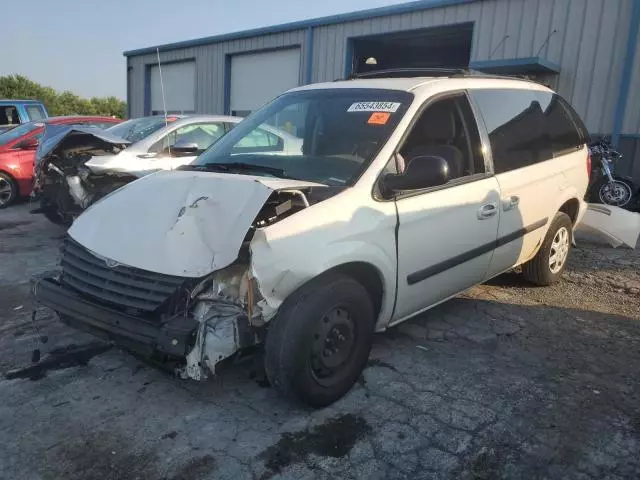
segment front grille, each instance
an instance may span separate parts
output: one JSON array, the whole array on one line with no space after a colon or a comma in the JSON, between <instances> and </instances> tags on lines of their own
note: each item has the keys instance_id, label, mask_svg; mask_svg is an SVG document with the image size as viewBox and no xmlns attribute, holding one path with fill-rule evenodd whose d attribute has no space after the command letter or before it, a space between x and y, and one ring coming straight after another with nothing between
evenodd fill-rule
<instances>
[{"instance_id":1,"label":"front grille","mask_svg":"<svg viewBox=\"0 0 640 480\"><path fill-rule=\"evenodd\" d=\"M122 265L109 267L105 261L94 255L84 247L67 236L62 249L62 270L61 283L73 289L82 295L120 310L130 310L146 313L154 311L176 294L187 279L180 277L160 274Z\"/></svg>"}]
</instances>

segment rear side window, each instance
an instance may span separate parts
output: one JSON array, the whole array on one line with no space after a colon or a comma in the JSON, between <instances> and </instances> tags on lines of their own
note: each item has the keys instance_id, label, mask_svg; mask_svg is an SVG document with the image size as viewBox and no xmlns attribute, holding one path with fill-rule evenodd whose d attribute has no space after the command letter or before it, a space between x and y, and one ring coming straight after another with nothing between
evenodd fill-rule
<instances>
[{"instance_id":1,"label":"rear side window","mask_svg":"<svg viewBox=\"0 0 640 480\"><path fill-rule=\"evenodd\" d=\"M479 108L486 125L492 150L495 173L502 173L521 168L575 151L585 142L584 134L573 118L574 113L558 95L548 92L522 90L492 89L490 90L475 90L470 93Z\"/></svg>"},{"instance_id":2,"label":"rear side window","mask_svg":"<svg viewBox=\"0 0 640 480\"><path fill-rule=\"evenodd\" d=\"M25 107L27 112L28 116L31 121L36 121L45 119L46 117L43 107L38 105L29 105Z\"/></svg>"}]
</instances>

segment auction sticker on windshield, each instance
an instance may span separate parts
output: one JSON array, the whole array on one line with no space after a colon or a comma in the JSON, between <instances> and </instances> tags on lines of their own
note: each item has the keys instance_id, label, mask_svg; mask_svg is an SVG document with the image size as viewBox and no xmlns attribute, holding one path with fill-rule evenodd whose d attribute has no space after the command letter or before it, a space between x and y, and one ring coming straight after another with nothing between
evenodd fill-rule
<instances>
[{"instance_id":1,"label":"auction sticker on windshield","mask_svg":"<svg viewBox=\"0 0 640 480\"><path fill-rule=\"evenodd\" d=\"M348 112L386 112L395 113L400 107L402 103L392 102L356 102L349 107Z\"/></svg>"},{"instance_id":2,"label":"auction sticker on windshield","mask_svg":"<svg viewBox=\"0 0 640 480\"><path fill-rule=\"evenodd\" d=\"M376 113L372 113L367 123L373 125L385 125L388 121L391 115L389 112L374 112Z\"/></svg>"}]
</instances>

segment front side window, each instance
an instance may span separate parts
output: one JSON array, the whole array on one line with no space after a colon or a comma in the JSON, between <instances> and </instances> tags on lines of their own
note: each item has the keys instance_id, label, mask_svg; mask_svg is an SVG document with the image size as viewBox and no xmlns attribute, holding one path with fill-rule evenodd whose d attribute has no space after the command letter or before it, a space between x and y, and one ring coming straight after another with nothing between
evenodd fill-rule
<instances>
[{"instance_id":1,"label":"front side window","mask_svg":"<svg viewBox=\"0 0 640 480\"><path fill-rule=\"evenodd\" d=\"M231 131L187 168L286 177L338 186L351 185L367 167L388 140L413 100L413 95L409 92L378 89L319 89L288 93L279 97L234 127Z\"/></svg>"},{"instance_id":2,"label":"front side window","mask_svg":"<svg viewBox=\"0 0 640 480\"><path fill-rule=\"evenodd\" d=\"M114 135L129 141L130 143L135 143L146 138L153 133L166 126L166 123L171 123L177 119L174 117L168 117L166 121L164 117L156 116L152 117L145 117L129 120L111 127L107 129L108 132Z\"/></svg>"},{"instance_id":3,"label":"front side window","mask_svg":"<svg viewBox=\"0 0 640 480\"><path fill-rule=\"evenodd\" d=\"M45 119L46 115L42 106L38 105L29 105L25 107L28 116L31 121L36 121Z\"/></svg>"},{"instance_id":4,"label":"front side window","mask_svg":"<svg viewBox=\"0 0 640 480\"><path fill-rule=\"evenodd\" d=\"M397 169L399 173L405 172L407 166L414 158L422 156L435 156L444 158L449 167L449 181L485 172L484 162L479 135L475 119L466 95L461 93L437 101L429 106L420 114L397 156Z\"/></svg>"},{"instance_id":5,"label":"front side window","mask_svg":"<svg viewBox=\"0 0 640 480\"><path fill-rule=\"evenodd\" d=\"M149 152L158 153L168 149L173 146L178 142L196 144L199 152L204 151L221 138L225 132L224 127L222 123L200 123L183 126L178 128L164 137L149 148Z\"/></svg>"},{"instance_id":6,"label":"front side window","mask_svg":"<svg viewBox=\"0 0 640 480\"><path fill-rule=\"evenodd\" d=\"M0 126L12 126L19 125L20 121L18 111L16 106L12 105L6 106L0 106Z\"/></svg>"},{"instance_id":7,"label":"front side window","mask_svg":"<svg viewBox=\"0 0 640 480\"><path fill-rule=\"evenodd\" d=\"M488 131L493 157L495 172L502 173L542 162L564 154L570 150L578 148L583 142L582 136L560 97L550 92L526 90L491 89L487 90L473 90L471 94L478 106Z\"/></svg>"}]
</instances>

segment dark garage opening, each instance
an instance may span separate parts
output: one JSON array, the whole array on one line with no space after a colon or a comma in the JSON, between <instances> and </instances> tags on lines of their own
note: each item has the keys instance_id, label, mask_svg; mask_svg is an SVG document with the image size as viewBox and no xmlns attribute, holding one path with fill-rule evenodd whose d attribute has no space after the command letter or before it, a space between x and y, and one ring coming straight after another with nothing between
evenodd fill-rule
<instances>
[{"instance_id":1,"label":"dark garage opening","mask_svg":"<svg viewBox=\"0 0 640 480\"><path fill-rule=\"evenodd\" d=\"M347 67L349 73L360 73L377 70L401 68L468 68L470 60L473 30L473 23L466 23L453 26L439 27L355 38L351 40L352 62Z\"/></svg>"}]
</instances>

